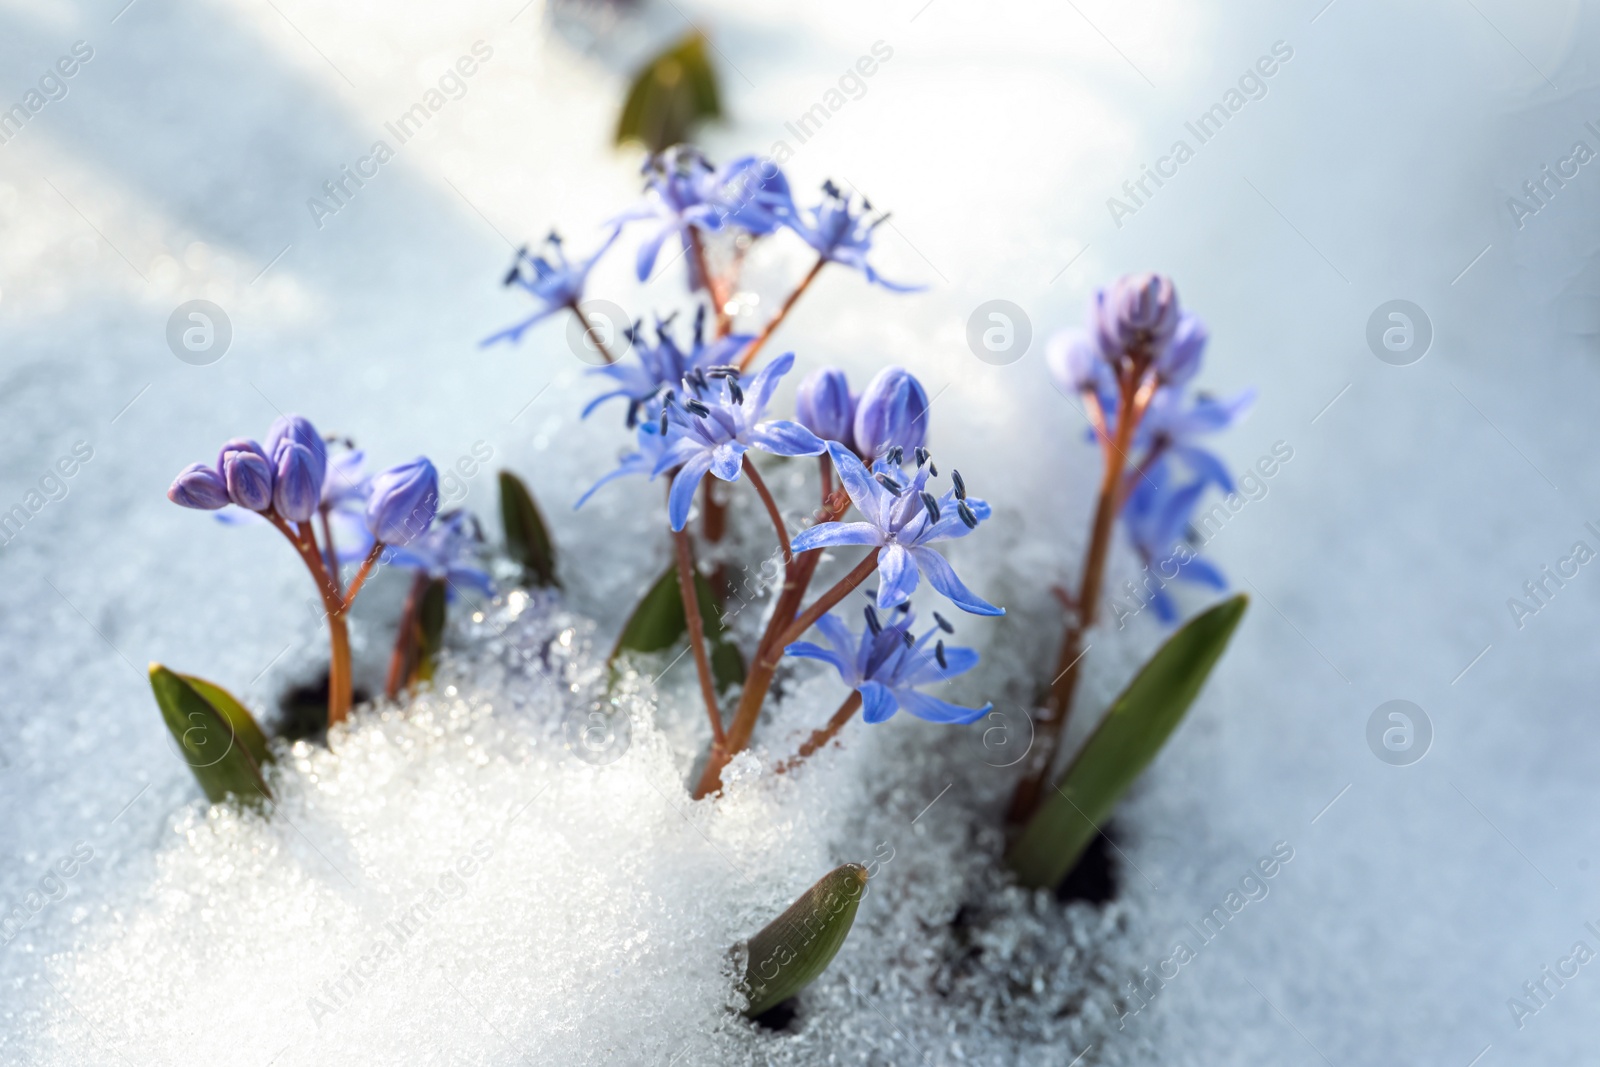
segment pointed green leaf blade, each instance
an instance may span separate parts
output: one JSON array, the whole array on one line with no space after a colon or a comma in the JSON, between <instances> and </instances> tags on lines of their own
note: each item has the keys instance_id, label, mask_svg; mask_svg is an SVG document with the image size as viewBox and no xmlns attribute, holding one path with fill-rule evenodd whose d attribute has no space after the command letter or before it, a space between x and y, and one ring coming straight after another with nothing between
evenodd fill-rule
<instances>
[{"instance_id":1,"label":"pointed green leaf blade","mask_svg":"<svg viewBox=\"0 0 1600 1067\"><path fill-rule=\"evenodd\" d=\"M447 582L442 577L430 580L422 596L418 610L418 657L413 681L428 681L432 679L442 645L447 609Z\"/></svg>"},{"instance_id":2,"label":"pointed green leaf blade","mask_svg":"<svg viewBox=\"0 0 1600 1067\"><path fill-rule=\"evenodd\" d=\"M655 653L669 648L686 635L687 628L676 567L669 566L643 596L626 622L608 661L613 662L624 652ZM719 688L742 683L745 676L743 657L727 637L716 595L709 581L702 575L696 574L696 593L714 676Z\"/></svg>"},{"instance_id":3,"label":"pointed green leaf blade","mask_svg":"<svg viewBox=\"0 0 1600 1067\"><path fill-rule=\"evenodd\" d=\"M752 1019L799 992L826 969L848 936L868 878L867 869L851 862L834 869L817 882L777 918L747 942L748 959L741 989L750 1002L743 1014Z\"/></svg>"},{"instance_id":4,"label":"pointed green leaf blade","mask_svg":"<svg viewBox=\"0 0 1600 1067\"><path fill-rule=\"evenodd\" d=\"M1126 687L1007 853L1007 862L1023 886L1054 887L1071 870L1128 787L1151 762L1185 714L1225 649L1246 608L1249 600L1242 593L1200 614L1180 628L1153 656Z\"/></svg>"},{"instance_id":5,"label":"pointed green leaf blade","mask_svg":"<svg viewBox=\"0 0 1600 1067\"><path fill-rule=\"evenodd\" d=\"M185 678L158 664L152 664L149 672L152 689L165 722L185 760L210 801L217 804L232 794L247 802L256 803L271 797L257 764L225 715Z\"/></svg>"},{"instance_id":6,"label":"pointed green leaf blade","mask_svg":"<svg viewBox=\"0 0 1600 1067\"><path fill-rule=\"evenodd\" d=\"M272 761L265 734L247 708L228 691L217 685L193 675L179 674L181 678L197 691L226 721L238 741L244 748L258 768Z\"/></svg>"},{"instance_id":7,"label":"pointed green leaf blade","mask_svg":"<svg viewBox=\"0 0 1600 1067\"><path fill-rule=\"evenodd\" d=\"M652 153L691 140L695 130L704 120L720 118L722 113L717 78L708 58L706 38L696 29L648 62L639 72L632 83L620 114L614 140L618 146L632 141L642 144Z\"/></svg>"},{"instance_id":8,"label":"pointed green leaf blade","mask_svg":"<svg viewBox=\"0 0 1600 1067\"><path fill-rule=\"evenodd\" d=\"M624 651L651 653L667 649L684 634L686 627L676 569L670 565L645 593L625 623L610 658L614 659Z\"/></svg>"},{"instance_id":9,"label":"pointed green leaf blade","mask_svg":"<svg viewBox=\"0 0 1600 1067\"><path fill-rule=\"evenodd\" d=\"M501 509L507 552L510 558L522 565L525 582L538 587L559 587L555 571L555 552L546 524L525 483L511 472L502 470L499 475Z\"/></svg>"}]
</instances>

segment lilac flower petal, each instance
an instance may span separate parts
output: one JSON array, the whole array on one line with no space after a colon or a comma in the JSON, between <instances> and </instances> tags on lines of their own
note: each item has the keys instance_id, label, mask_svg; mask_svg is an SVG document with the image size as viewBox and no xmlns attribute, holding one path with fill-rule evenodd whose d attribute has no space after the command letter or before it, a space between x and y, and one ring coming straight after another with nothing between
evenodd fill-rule
<instances>
[{"instance_id":1,"label":"lilac flower petal","mask_svg":"<svg viewBox=\"0 0 1600 1067\"><path fill-rule=\"evenodd\" d=\"M650 463L641 453L634 453L624 459L617 468L601 477L581 496L573 506L574 511L578 509L603 486L620 477L635 474L650 474Z\"/></svg>"},{"instance_id":2,"label":"lilac flower petal","mask_svg":"<svg viewBox=\"0 0 1600 1067\"><path fill-rule=\"evenodd\" d=\"M1168 593L1163 589L1158 588L1152 592L1149 604L1155 611L1159 619L1165 624L1169 625L1175 622L1178 617L1176 607Z\"/></svg>"},{"instance_id":3,"label":"lilac flower petal","mask_svg":"<svg viewBox=\"0 0 1600 1067\"><path fill-rule=\"evenodd\" d=\"M540 310L528 318L484 339L479 342L479 347L488 347L501 341L519 342L523 334L532 327L547 318L565 309L561 306L551 306Z\"/></svg>"},{"instance_id":4,"label":"lilac flower petal","mask_svg":"<svg viewBox=\"0 0 1600 1067\"><path fill-rule=\"evenodd\" d=\"M712 460L710 451L704 451L688 459L679 470L672 483L669 495L669 517L673 531L681 531L686 525L696 491L701 481L711 466Z\"/></svg>"},{"instance_id":5,"label":"lilac flower petal","mask_svg":"<svg viewBox=\"0 0 1600 1067\"><path fill-rule=\"evenodd\" d=\"M979 662L979 653L974 649L963 647L945 647L945 665L941 665L932 651L918 651L923 662L903 676L904 685L921 686L945 681L972 670Z\"/></svg>"},{"instance_id":6,"label":"lilac flower petal","mask_svg":"<svg viewBox=\"0 0 1600 1067\"><path fill-rule=\"evenodd\" d=\"M1207 481L1213 482L1226 492L1233 492L1235 487L1232 477L1223 463L1215 454L1196 446L1183 444L1175 444L1170 447L1172 452L1184 461L1201 479L1202 485Z\"/></svg>"},{"instance_id":7,"label":"lilac flower petal","mask_svg":"<svg viewBox=\"0 0 1600 1067\"><path fill-rule=\"evenodd\" d=\"M998 616L1006 614L1004 609L994 606L973 593L964 585L945 559L934 550L924 547L915 547L909 550L920 569L926 576L931 585L964 611L977 615Z\"/></svg>"},{"instance_id":8,"label":"lilac flower petal","mask_svg":"<svg viewBox=\"0 0 1600 1067\"><path fill-rule=\"evenodd\" d=\"M810 642L795 642L785 646L785 655L817 660L830 664L847 680L851 673L851 665L836 652L822 647Z\"/></svg>"},{"instance_id":9,"label":"lilac flower petal","mask_svg":"<svg viewBox=\"0 0 1600 1067\"><path fill-rule=\"evenodd\" d=\"M924 545L945 540L961 539L974 531L959 516L953 493L948 493L940 500L941 519L916 535L916 543ZM985 500L969 496L965 501L980 524L991 516L992 510Z\"/></svg>"},{"instance_id":10,"label":"lilac flower petal","mask_svg":"<svg viewBox=\"0 0 1600 1067\"><path fill-rule=\"evenodd\" d=\"M970 708L955 704L906 688L900 688L895 694L906 711L919 718L933 723L965 725L976 721L992 711L992 704L987 703L979 708Z\"/></svg>"},{"instance_id":11,"label":"lilac flower petal","mask_svg":"<svg viewBox=\"0 0 1600 1067\"><path fill-rule=\"evenodd\" d=\"M453 599L458 592L470 590L484 597L492 597L495 590L491 576L480 568L458 564L450 567L446 575L447 598Z\"/></svg>"},{"instance_id":12,"label":"lilac flower petal","mask_svg":"<svg viewBox=\"0 0 1600 1067\"><path fill-rule=\"evenodd\" d=\"M829 442L828 451L840 480L851 500L869 523L879 526L883 525L883 501L888 495L886 490L872 478L867 469L850 449L837 442Z\"/></svg>"},{"instance_id":13,"label":"lilac flower petal","mask_svg":"<svg viewBox=\"0 0 1600 1067\"><path fill-rule=\"evenodd\" d=\"M777 385L778 380L792 368L795 360L794 353L787 352L770 361L758 372L745 389L746 396L745 411L752 413L753 418L758 417L766 408Z\"/></svg>"},{"instance_id":14,"label":"lilac flower petal","mask_svg":"<svg viewBox=\"0 0 1600 1067\"><path fill-rule=\"evenodd\" d=\"M640 282L648 282L661 248L666 238L680 230L677 224L669 223L664 225L654 234L643 242L639 248L636 259L636 274Z\"/></svg>"},{"instance_id":15,"label":"lilac flower petal","mask_svg":"<svg viewBox=\"0 0 1600 1067\"><path fill-rule=\"evenodd\" d=\"M899 706L896 694L883 684L873 681L869 681L858 687L863 699L863 719L866 723L873 724L885 721L893 715Z\"/></svg>"},{"instance_id":16,"label":"lilac flower petal","mask_svg":"<svg viewBox=\"0 0 1600 1067\"><path fill-rule=\"evenodd\" d=\"M877 527L867 522L833 522L819 524L803 531L792 540L792 550L797 553L820 548L851 545L876 546L883 544L883 535Z\"/></svg>"},{"instance_id":17,"label":"lilac flower petal","mask_svg":"<svg viewBox=\"0 0 1600 1067\"><path fill-rule=\"evenodd\" d=\"M1206 585L1218 590L1225 590L1227 586L1226 579L1218 569L1207 561L1197 556L1193 556L1179 565L1178 576L1182 579Z\"/></svg>"},{"instance_id":18,"label":"lilac flower petal","mask_svg":"<svg viewBox=\"0 0 1600 1067\"><path fill-rule=\"evenodd\" d=\"M580 414L580 418L585 418L602 403L613 398L630 396L629 390L619 389L598 395L585 405Z\"/></svg>"},{"instance_id":19,"label":"lilac flower petal","mask_svg":"<svg viewBox=\"0 0 1600 1067\"><path fill-rule=\"evenodd\" d=\"M661 451L651 472L653 477L678 467L703 454L706 458L708 470L710 451L701 442L686 438L679 438L666 445Z\"/></svg>"},{"instance_id":20,"label":"lilac flower petal","mask_svg":"<svg viewBox=\"0 0 1600 1067\"><path fill-rule=\"evenodd\" d=\"M863 259L860 265L869 283L875 283L890 291L900 293L922 292L929 287L924 285L893 282L881 276Z\"/></svg>"},{"instance_id":21,"label":"lilac flower petal","mask_svg":"<svg viewBox=\"0 0 1600 1067\"><path fill-rule=\"evenodd\" d=\"M1162 504L1154 519L1149 548L1158 553L1168 553L1180 541L1201 495L1208 486L1204 481L1196 481L1170 494Z\"/></svg>"},{"instance_id":22,"label":"lilac flower petal","mask_svg":"<svg viewBox=\"0 0 1600 1067\"><path fill-rule=\"evenodd\" d=\"M858 645L854 635L838 616L828 613L819 618L815 624L842 659L848 662L852 661ZM854 681L842 668L840 673L845 675L847 681Z\"/></svg>"},{"instance_id":23,"label":"lilac flower petal","mask_svg":"<svg viewBox=\"0 0 1600 1067\"><path fill-rule=\"evenodd\" d=\"M710 453L709 469L712 474L723 481L733 481L738 479L742 465L742 460L747 448L737 442L730 441L717 445Z\"/></svg>"},{"instance_id":24,"label":"lilac flower petal","mask_svg":"<svg viewBox=\"0 0 1600 1067\"><path fill-rule=\"evenodd\" d=\"M747 435L751 445L776 455L785 456L811 456L823 454L828 444L811 431L799 423L786 420L775 420L755 426Z\"/></svg>"},{"instance_id":25,"label":"lilac flower petal","mask_svg":"<svg viewBox=\"0 0 1600 1067\"><path fill-rule=\"evenodd\" d=\"M918 583L918 569L907 549L899 544L888 544L881 549L878 556L878 566L880 577L877 605L880 609L892 608L906 601L914 591Z\"/></svg>"}]
</instances>

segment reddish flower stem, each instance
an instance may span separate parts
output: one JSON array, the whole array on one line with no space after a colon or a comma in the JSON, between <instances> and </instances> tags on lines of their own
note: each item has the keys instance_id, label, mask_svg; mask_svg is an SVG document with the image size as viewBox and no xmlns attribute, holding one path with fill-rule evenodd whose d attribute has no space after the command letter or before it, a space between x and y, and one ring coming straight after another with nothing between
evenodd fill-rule
<instances>
[{"instance_id":1,"label":"reddish flower stem","mask_svg":"<svg viewBox=\"0 0 1600 1067\"><path fill-rule=\"evenodd\" d=\"M673 536L682 605L684 609L691 647L711 727L714 753L725 745L725 737L705 640L703 619L700 612L694 573L692 549L687 531L674 531Z\"/></svg>"},{"instance_id":2,"label":"reddish flower stem","mask_svg":"<svg viewBox=\"0 0 1600 1067\"><path fill-rule=\"evenodd\" d=\"M799 749L796 756L777 768L778 773L785 773L797 767L805 760L829 743L851 719L862 704L862 694L858 691L853 691L830 719L827 725L814 731L810 737Z\"/></svg>"},{"instance_id":3,"label":"reddish flower stem","mask_svg":"<svg viewBox=\"0 0 1600 1067\"><path fill-rule=\"evenodd\" d=\"M820 256L802 280L788 296L778 311L742 355L737 365L741 372L747 369L753 362L770 337L786 318L790 311L810 285L828 261L825 256Z\"/></svg>"},{"instance_id":4,"label":"reddish flower stem","mask_svg":"<svg viewBox=\"0 0 1600 1067\"><path fill-rule=\"evenodd\" d=\"M782 549L786 568L793 563L793 555L791 542L778 506L761 476L747 453L742 458L743 468L751 483L761 498L772 522Z\"/></svg>"}]
</instances>

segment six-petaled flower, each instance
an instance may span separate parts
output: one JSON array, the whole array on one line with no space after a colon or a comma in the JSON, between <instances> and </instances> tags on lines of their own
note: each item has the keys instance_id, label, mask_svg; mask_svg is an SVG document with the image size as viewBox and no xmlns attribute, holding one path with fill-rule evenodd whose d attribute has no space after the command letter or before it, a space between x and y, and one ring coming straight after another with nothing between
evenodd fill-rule
<instances>
[{"instance_id":1,"label":"six-petaled flower","mask_svg":"<svg viewBox=\"0 0 1600 1067\"><path fill-rule=\"evenodd\" d=\"M991 514L986 502L968 496L958 474L952 472L954 487L937 498L925 488L932 472L925 453L911 478L903 484L891 472L891 464L880 464L876 473L869 471L849 448L833 442L827 448L845 489L863 521L821 523L801 533L792 543L795 552L835 546L857 545L876 548L881 581L877 599L879 608L889 609L906 601L918 585L919 573L925 575L932 586L963 610L978 615L1004 615L1004 611L968 590L942 555L930 548L930 544L966 536Z\"/></svg>"},{"instance_id":2,"label":"six-petaled flower","mask_svg":"<svg viewBox=\"0 0 1600 1067\"><path fill-rule=\"evenodd\" d=\"M826 614L815 623L830 647L802 641L789 644L785 650L788 655L825 661L836 669L845 683L862 695L863 720L870 724L885 721L901 708L919 718L935 723L968 724L990 712L991 703L978 708L965 707L918 691L922 687L945 682L974 668L980 655L971 648L945 646L940 632L951 632L948 624L935 613L938 624L917 638L911 634L914 617L907 604L881 622L870 606L865 609L866 624L859 638L836 615Z\"/></svg>"}]
</instances>

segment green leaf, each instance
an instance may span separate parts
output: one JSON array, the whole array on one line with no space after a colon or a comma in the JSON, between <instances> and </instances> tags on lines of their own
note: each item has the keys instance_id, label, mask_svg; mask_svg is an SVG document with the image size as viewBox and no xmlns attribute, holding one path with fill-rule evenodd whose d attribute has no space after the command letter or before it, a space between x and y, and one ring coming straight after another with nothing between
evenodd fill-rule
<instances>
[{"instance_id":1,"label":"green leaf","mask_svg":"<svg viewBox=\"0 0 1600 1067\"><path fill-rule=\"evenodd\" d=\"M241 702L225 689L199 677L186 674L177 675L186 682L224 718L238 741L244 748L258 768L272 761L266 737L254 718Z\"/></svg>"},{"instance_id":2,"label":"green leaf","mask_svg":"<svg viewBox=\"0 0 1600 1067\"><path fill-rule=\"evenodd\" d=\"M625 651L653 653L668 649L685 636L687 628L676 567L670 565L644 595L626 622L608 661L613 662ZM742 683L745 676L745 666L739 650L727 639L716 594L706 577L696 573L696 594L707 642L714 678L720 688Z\"/></svg>"},{"instance_id":3,"label":"green leaf","mask_svg":"<svg viewBox=\"0 0 1600 1067\"><path fill-rule=\"evenodd\" d=\"M741 652L731 641L719 639L710 644L709 657L713 678L719 690L724 690L732 686L743 684L746 674L746 666Z\"/></svg>"},{"instance_id":4,"label":"green leaf","mask_svg":"<svg viewBox=\"0 0 1600 1067\"><path fill-rule=\"evenodd\" d=\"M745 978L739 987L751 1002L743 1013L752 1019L799 992L826 969L848 936L869 876L865 867L849 862L828 873L781 914L746 943L748 955Z\"/></svg>"},{"instance_id":5,"label":"green leaf","mask_svg":"<svg viewBox=\"0 0 1600 1067\"><path fill-rule=\"evenodd\" d=\"M1007 853L1006 861L1026 887L1054 887L1069 873L1127 788L1150 763L1186 713L1226 647L1247 606L1248 597L1240 594L1200 614L1180 628L1153 656L1126 687Z\"/></svg>"},{"instance_id":6,"label":"green leaf","mask_svg":"<svg viewBox=\"0 0 1600 1067\"><path fill-rule=\"evenodd\" d=\"M499 475L502 518L508 556L523 566L525 583L541 587L559 587L555 572L555 552L544 520L525 484L513 473L502 470Z\"/></svg>"},{"instance_id":7,"label":"green leaf","mask_svg":"<svg viewBox=\"0 0 1600 1067\"><path fill-rule=\"evenodd\" d=\"M259 769L268 757L264 736L246 709L233 696L213 684L176 673L158 664L152 664L149 672L152 689L165 722L183 756L209 800L217 804L231 794L253 804L271 796Z\"/></svg>"},{"instance_id":8,"label":"green leaf","mask_svg":"<svg viewBox=\"0 0 1600 1067\"><path fill-rule=\"evenodd\" d=\"M427 681L432 679L439 652L442 646L443 632L446 620L447 586L445 578L437 578L430 581L419 603L417 624L418 631L417 663L413 681Z\"/></svg>"},{"instance_id":9,"label":"green leaf","mask_svg":"<svg viewBox=\"0 0 1600 1067\"><path fill-rule=\"evenodd\" d=\"M720 118L722 114L717 77L708 59L706 38L697 29L643 65L632 83L619 116L614 142L618 145L636 141L652 152L691 140L697 126L705 120Z\"/></svg>"}]
</instances>

